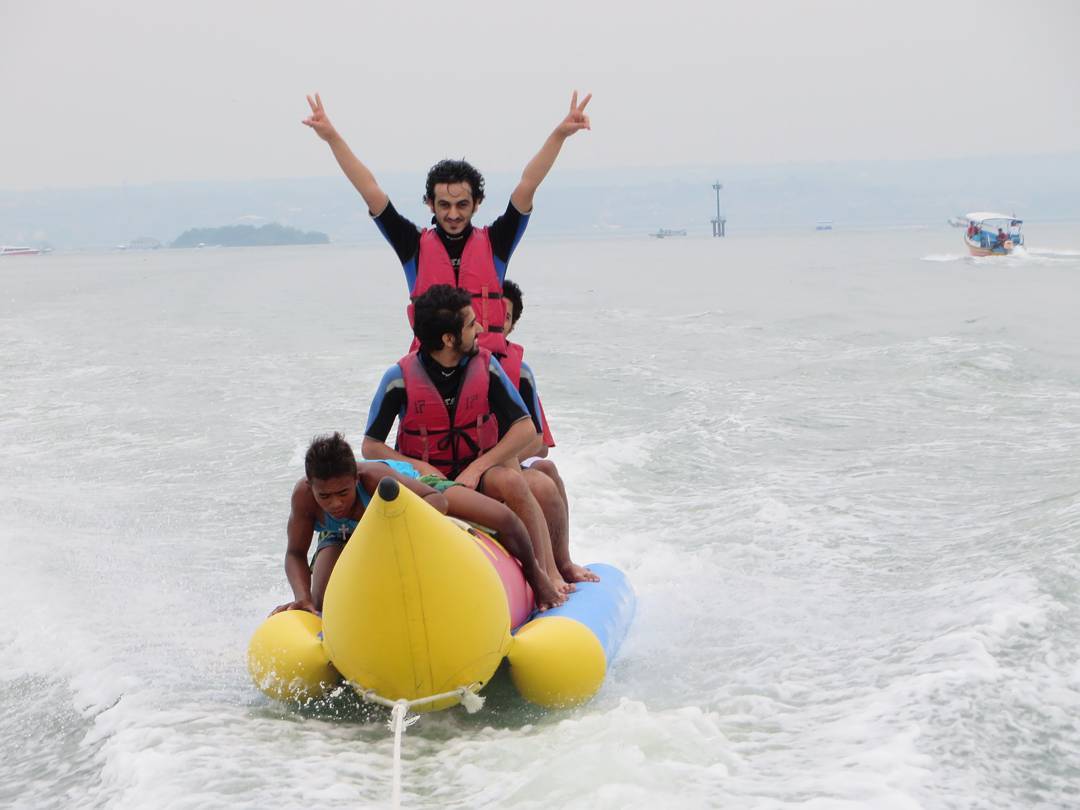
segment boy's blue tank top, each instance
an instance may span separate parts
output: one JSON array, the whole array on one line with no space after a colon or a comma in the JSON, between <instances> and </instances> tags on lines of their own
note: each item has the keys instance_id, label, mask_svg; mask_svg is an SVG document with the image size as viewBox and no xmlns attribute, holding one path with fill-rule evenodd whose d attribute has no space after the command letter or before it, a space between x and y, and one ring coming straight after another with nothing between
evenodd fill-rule
<instances>
[{"instance_id":1,"label":"boy's blue tank top","mask_svg":"<svg viewBox=\"0 0 1080 810\"><path fill-rule=\"evenodd\" d=\"M357 526L359 520L351 518L337 519L328 513L324 511L321 518L317 521L314 527L317 536L317 540L320 545L327 540L340 538L343 543L347 541ZM358 482L356 487L357 495L362 505L366 509L370 503L370 497Z\"/></svg>"}]
</instances>

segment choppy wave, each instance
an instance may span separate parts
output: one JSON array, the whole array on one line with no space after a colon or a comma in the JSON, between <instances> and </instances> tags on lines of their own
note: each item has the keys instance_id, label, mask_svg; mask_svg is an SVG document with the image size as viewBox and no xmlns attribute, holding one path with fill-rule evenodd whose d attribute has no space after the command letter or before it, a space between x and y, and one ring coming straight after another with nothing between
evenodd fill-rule
<instances>
[{"instance_id":1,"label":"choppy wave","mask_svg":"<svg viewBox=\"0 0 1080 810\"><path fill-rule=\"evenodd\" d=\"M968 256L886 254L840 235L828 255L805 252L764 240L733 240L721 259L703 242L690 273L695 302L658 287L641 252L623 242L534 246L521 260L529 306L520 328L559 444L554 453L570 491L574 554L583 561L608 560L627 570L640 598L636 623L597 700L577 711L544 713L525 706L498 680L483 714L426 716L404 740L407 807L1070 807L1077 782L1080 615L1080 365L1074 273L944 273L925 262L972 262ZM0 301L5 346L0 371L10 385L0 423L3 538L19 563L5 593L10 619L1 630L0 802L41 807L242 807L385 804L392 753L383 715L346 706L298 713L273 704L251 687L242 657L249 635L268 610L289 595L282 572L285 512L309 436L337 428L358 437L378 374L407 346L396 288L364 284L364 322L328 316L325 289L360 290L355 268L377 256L359 249L323 255L298 287L294 252L205 253L192 273L153 274L124 255L98 273L112 297L78 293L79 257L56 257L51 275L28 281L34 296ZM585 261L605 301L567 301ZM1056 250L1053 267L1080 268L1077 258Z\"/></svg>"}]
</instances>

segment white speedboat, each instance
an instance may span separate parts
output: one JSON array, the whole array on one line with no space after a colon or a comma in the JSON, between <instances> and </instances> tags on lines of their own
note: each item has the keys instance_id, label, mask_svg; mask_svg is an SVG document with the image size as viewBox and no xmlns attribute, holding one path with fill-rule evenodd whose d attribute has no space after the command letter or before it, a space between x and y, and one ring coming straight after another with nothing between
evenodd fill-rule
<instances>
[{"instance_id":1,"label":"white speedboat","mask_svg":"<svg viewBox=\"0 0 1080 810\"><path fill-rule=\"evenodd\" d=\"M38 255L42 252L36 248L21 246L0 246L0 256Z\"/></svg>"},{"instance_id":2,"label":"white speedboat","mask_svg":"<svg viewBox=\"0 0 1080 810\"><path fill-rule=\"evenodd\" d=\"M1017 248L1024 245L1024 240L1021 232L1023 221L1013 216L990 212L973 212L966 215L968 226L964 236L964 241L972 256L1000 256L1012 254Z\"/></svg>"}]
</instances>

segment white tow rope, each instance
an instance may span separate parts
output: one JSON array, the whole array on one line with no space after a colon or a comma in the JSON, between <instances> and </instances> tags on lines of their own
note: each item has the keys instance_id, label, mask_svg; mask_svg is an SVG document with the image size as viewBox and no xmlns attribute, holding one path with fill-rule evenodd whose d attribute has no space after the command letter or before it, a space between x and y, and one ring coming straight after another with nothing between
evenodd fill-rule
<instances>
[{"instance_id":1,"label":"white tow rope","mask_svg":"<svg viewBox=\"0 0 1080 810\"><path fill-rule=\"evenodd\" d=\"M468 713L475 713L483 707L485 699L473 690L481 686L478 682L447 692L411 700L400 699L395 701L380 696L373 690L364 690L353 685L362 700L375 703L391 709L391 718L387 725L394 735L392 777L392 807L397 810L401 807L401 768L402 738L405 730L420 719L420 715L408 716L409 709L414 706L454 697L458 698Z\"/></svg>"},{"instance_id":2,"label":"white tow rope","mask_svg":"<svg viewBox=\"0 0 1080 810\"><path fill-rule=\"evenodd\" d=\"M419 715L407 717L409 706L407 701L402 700L397 702L393 707L389 726L394 735L393 752L392 783L392 789L391 806L396 810L400 809L401 793L401 765L402 737L406 728L419 720Z\"/></svg>"}]
</instances>

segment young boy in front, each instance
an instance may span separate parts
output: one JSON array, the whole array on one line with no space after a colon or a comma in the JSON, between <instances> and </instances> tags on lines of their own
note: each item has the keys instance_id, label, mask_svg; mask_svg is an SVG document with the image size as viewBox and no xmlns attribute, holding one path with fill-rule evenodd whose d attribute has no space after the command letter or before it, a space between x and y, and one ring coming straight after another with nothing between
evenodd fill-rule
<instances>
[{"instance_id":1,"label":"young boy in front","mask_svg":"<svg viewBox=\"0 0 1080 810\"><path fill-rule=\"evenodd\" d=\"M357 463L352 449L340 433L314 438L305 456L305 478L299 480L293 490L287 529L288 544L285 559L285 571L294 595L293 601L277 607L272 613L288 610L304 610L320 613L327 584L335 563L364 512L379 482L387 476L394 478L443 514L447 512L447 499L436 490L403 473L391 464L376 462ZM318 537L316 550L309 567L307 555L315 532Z\"/></svg>"}]
</instances>

